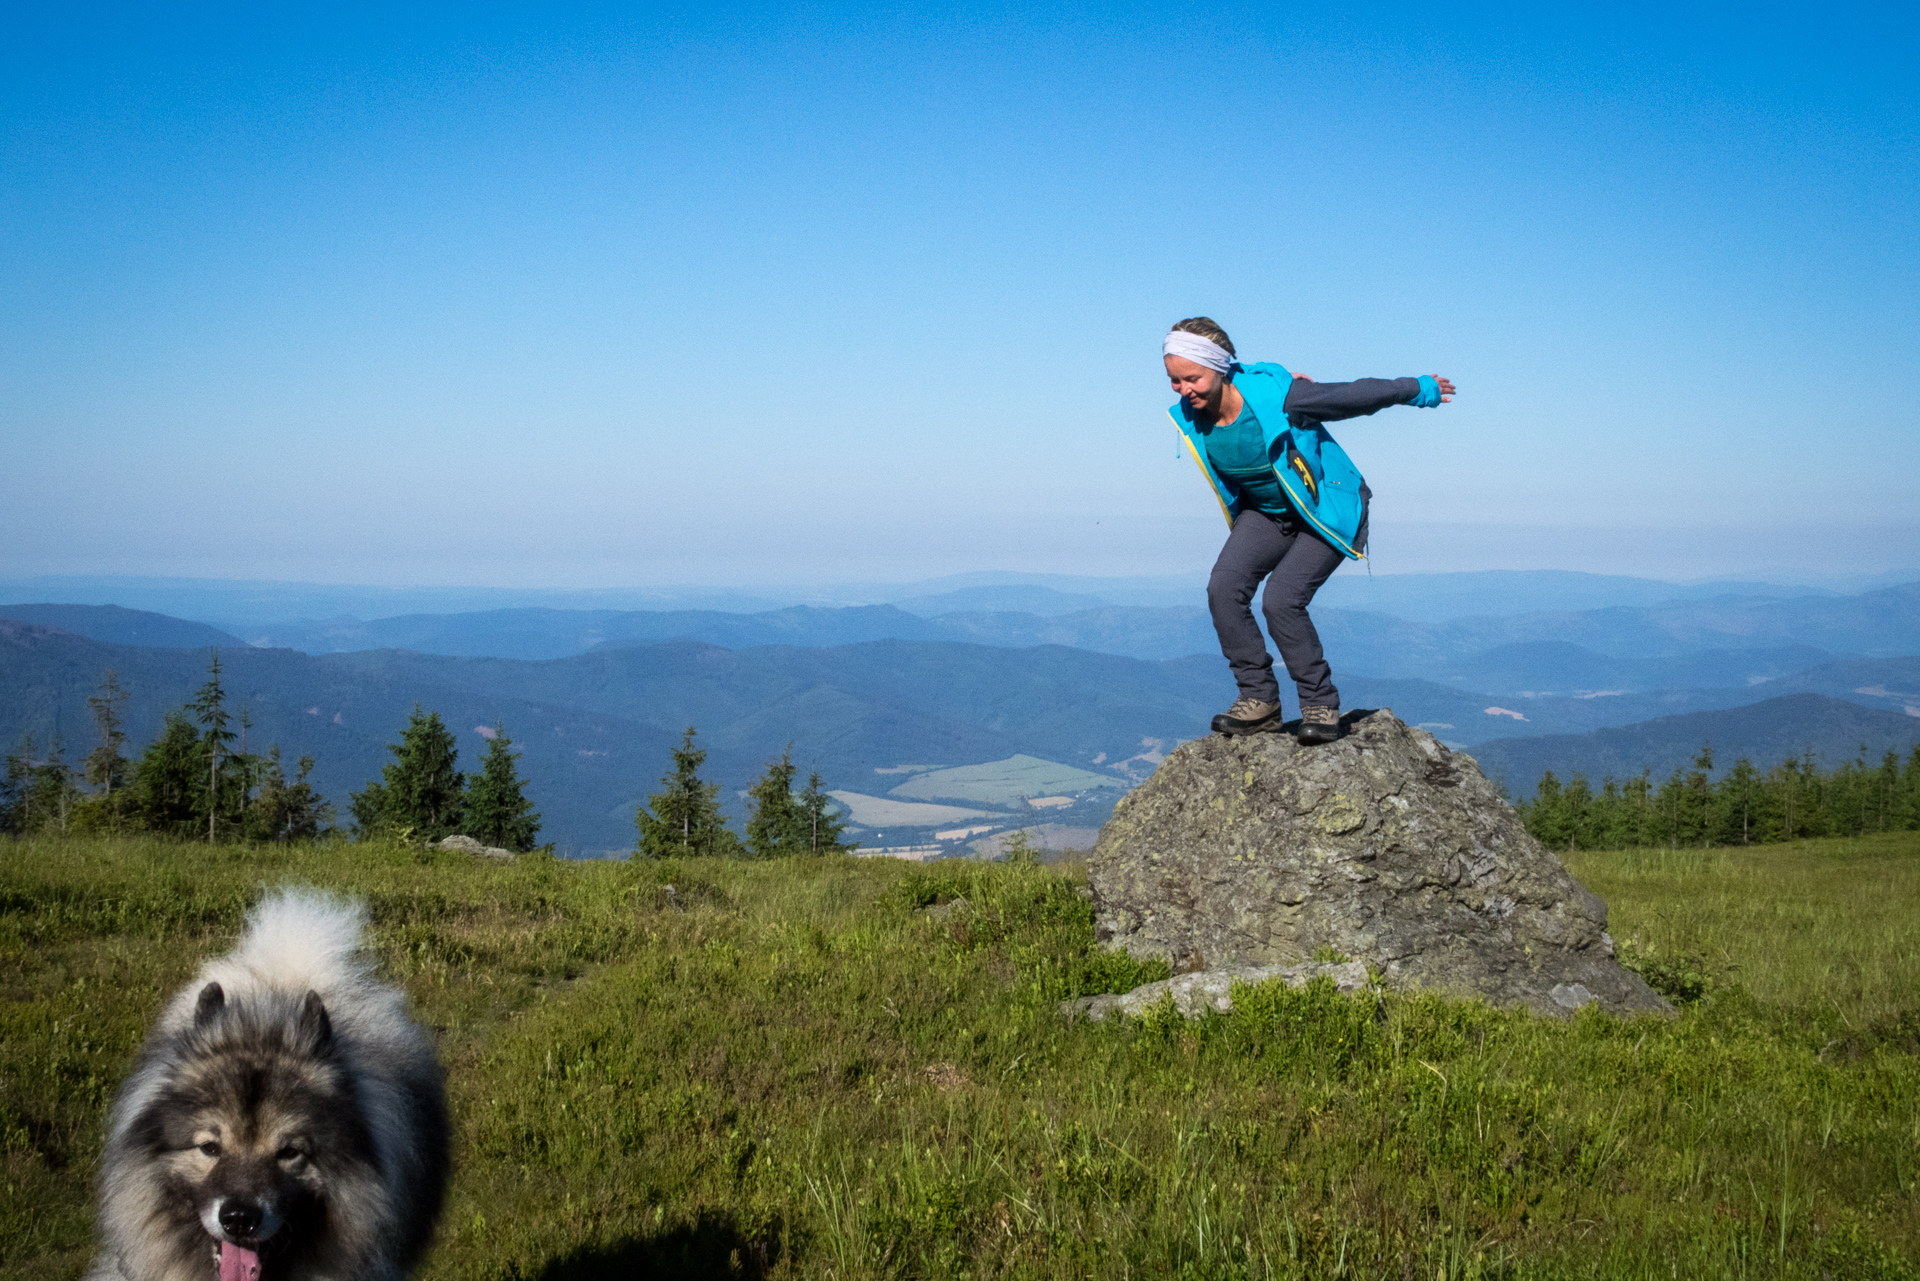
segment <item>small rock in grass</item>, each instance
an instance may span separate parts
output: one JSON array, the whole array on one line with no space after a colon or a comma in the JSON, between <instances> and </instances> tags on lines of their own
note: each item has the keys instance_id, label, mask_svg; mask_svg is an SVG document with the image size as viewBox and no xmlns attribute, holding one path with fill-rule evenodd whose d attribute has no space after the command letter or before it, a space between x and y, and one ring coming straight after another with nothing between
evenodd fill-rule
<instances>
[{"instance_id":1,"label":"small rock in grass","mask_svg":"<svg viewBox=\"0 0 1920 1281\"><path fill-rule=\"evenodd\" d=\"M514 860L517 856L514 852L505 848L488 846L475 838L465 835L450 835L437 842L430 843L430 848L453 850L477 856L503 860Z\"/></svg>"},{"instance_id":2,"label":"small rock in grass","mask_svg":"<svg viewBox=\"0 0 1920 1281\"><path fill-rule=\"evenodd\" d=\"M927 1066L923 1071L924 1077L939 1090L944 1093L955 1091L971 1084L970 1080L956 1065L949 1063L941 1063Z\"/></svg>"}]
</instances>

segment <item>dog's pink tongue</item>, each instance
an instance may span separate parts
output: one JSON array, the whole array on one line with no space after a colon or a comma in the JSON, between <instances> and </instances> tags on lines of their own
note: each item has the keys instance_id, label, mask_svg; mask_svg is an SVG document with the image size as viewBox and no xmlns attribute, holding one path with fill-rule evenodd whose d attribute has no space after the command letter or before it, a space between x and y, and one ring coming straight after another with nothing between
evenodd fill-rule
<instances>
[{"instance_id":1,"label":"dog's pink tongue","mask_svg":"<svg viewBox=\"0 0 1920 1281\"><path fill-rule=\"evenodd\" d=\"M220 1246L219 1271L219 1281L260 1281L261 1275L260 1255L255 1251L229 1242L222 1242Z\"/></svg>"}]
</instances>

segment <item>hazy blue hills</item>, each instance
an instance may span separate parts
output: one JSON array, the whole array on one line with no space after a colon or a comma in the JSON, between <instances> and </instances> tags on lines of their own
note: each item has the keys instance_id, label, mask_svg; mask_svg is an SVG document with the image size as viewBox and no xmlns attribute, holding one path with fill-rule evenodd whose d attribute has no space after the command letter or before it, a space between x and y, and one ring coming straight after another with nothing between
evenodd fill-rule
<instances>
[{"instance_id":1,"label":"hazy blue hills","mask_svg":"<svg viewBox=\"0 0 1920 1281\"><path fill-rule=\"evenodd\" d=\"M1020 613L1051 617L1107 607L1117 602L1083 592L1068 592L1037 584L976 585L942 593L904 597L892 603L904 611L926 617L965 612Z\"/></svg>"},{"instance_id":2,"label":"hazy blue hills","mask_svg":"<svg viewBox=\"0 0 1920 1281\"><path fill-rule=\"evenodd\" d=\"M1554 638L1514 642L1460 655L1445 653L1437 635L1466 623L1428 627L1392 618L1317 610L1348 706L1388 706L1452 741L1471 743L1495 736L1580 732L1668 715L1733 706L1788 692L1817 692L1898 711L1920 699L1920 659L1835 659L1826 650L1800 645L1623 658ZM1095 667L1129 636L1161 661L1114 669L1155 675L1120 678L1103 668L1088 681L1119 681L1112 691L1126 706L1157 697L1166 670L1193 674L1191 723L1165 732L1194 735L1232 691L1204 615L1142 607L1112 607L1060 616L958 613L923 619L891 606L828 608L798 606L753 615L706 611L581 611L530 609L340 621L307 640L320 654L411 650L423 657L547 659L611 654L636 647L686 641L738 651L774 646L805 651L895 641L1028 651L1051 646L1090 652L1076 662ZM213 641L222 634L197 624L99 607L57 607L76 632L99 626L95 639L126 640L125 617L151 620L138 634ZM1027 671L1055 660L1015 653L982 659L994 673L960 698L970 714L982 712L979 687L1020 688ZM842 668L848 657L792 654L780 660L788 669ZM1082 718L1094 718L1108 691L1103 687L1076 703ZM859 672L843 672L832 681L868 695ZM930 689L949 686L935 671L925 677ZM455 666L426 663L444 679ZM576 698L566 690L547 695L564 703ZM760 692L763 682L748 676L746 687ZM291 629L268 639L301 639ZM413 662L389 655L375 663Z\"/></svg>"},{"instance_id":3,"label":"hazy blue hills","mask_svg":"<svg viewBox=\"0 0 1920 1281\"><path fill-rule=\"evenodd\" d=\"M830 777L902 763L968 764L1023 752L1077 766L1139 754L1144 740L1172 742L1201 732L1231 685L1215 663L1153 663L1056 647L1017 651L949 643L882 641L835 647L764 647L732 651L689 642L617 649L537 663L492 659L456 659L389 651L315 658L327 671L366 671L369 677L458 690L476 697L495 690L545 704L570 705L671 730L697 723L711 748L760 760L792 738L797 761L817 763Z\"/></svg>"},{"instance_id":4,"label":"hazy blue hills","mask_svg":"<svg viewBox=\"0 0 1920 1281\"><path fill-rule=\"evenodd\" d=\"M1807 645L1743 650L1710 649L1667 657L1627 659L1613 657L1564 641L1543 640L1512 643L1462 657L1435 660L1433 678L1490 694L1607 696L1626 692L1685 689L1745 689L1835 661L1836 655Z\"/></svg>"},{"instance_id":5,"label":"hazy blue hills","mask_svg":"<svg viewBox=\"0 0 1920 1281\"><path fill-rule=\"evenodd\" d=\"M1470 571L1457 573L1370 575L1351 567L1330 580L1319 595L1321 603L1333 607L1388 614L1418 622L1437 623L1463 617L1529 613L1583 611L1619 607L1643 607L1713 598L1782 599L1818 598L1838 594L1837 589L1727 580L1691 584L1571 571ZM1859 584L1854 590L1890 583Z\"/></svg>"},{"instance_id":6,"label":"hazy blue hills","mask_svg":"<svg viewBox=\"0 0 1920 1281\"><path fill-rule=\"evenodd\" d=\"M1582 734L1493 739L1470 749L1489 775L1504 779L1515 794L1530 793L1544 771L1551 769L1563 779L1578 771L1597 787L1605 776L1627 778L1651 769L1656 780L1689 766L1705 743L1711 743L1717 773L1743 756L1764 770L1786 759L1812 752L1823 769L1830 769L1862 752L1871 763L1890 750L1904 755L1920 742L1920 716L1892 713L1817 694L1803 693L1774 698L1735 708L1676 715Z\"/></svg>"},{"instance_id":7,"label":"hazy blue hills","mask_svg":"<svg viewBox=\"0 0 1920 1281\"><path fill-rule=\"evenodd\" d=\"M1218 644L1209 616L1200 609L1108 606L1051 616L1012 612L952 612L929 619L946 638L1002 647L1058 645L1151 660L1198 654L1218 655Z\"/></svg>"},{"instance_id":8,"label":"hazy blue hills","mask_svg":"<svg viewBox=\"0 0 1920 1281\"><path fill-rule=\"evenodd\" d=\"M39 604L11 604L0 608L0 617L57 628L105 642L141 646L173 647L240 646L246 642L213 626L161 614L109 605Z\"/></svg>"},{"instance_id":9,"label":"hazy blue hills","mask_svg":"<svg viewBox=\"0 0 1920 1281\"><path fill-rule=\"evenodd\" d=\"M1795 600L1764 600L1736 597L1721 597L1640 607L1455 620L1440 630L1459 649L1479 649L1516 641L1565 640L1616 656L1658 657L1699 649L1741 649L1804 645L1835 652L1885 656L1920 650L1920 582L1853 595Z\"/></svg>"},{"instance_id":10,"label":"hazy blue hills","mask_svg":"<svg viewBox=\"0 0 1920 1281\"><path fill-rule=\"evenodd\" d=\"M298 619L377 618L423 613L460 613L513 608L604 610L716 610L756 612L799 603L878 603L890 597L818 601L807 596L718 587L608 589L448 587L401 587L285 581L97 575L38 575L0 579L0 607L17 602L55 600L89 604L113 604L206 621L237 633L254 626Z\"/></svg>"},{"instance_id":11,"label":"hazy blue hills","mask_svg":"<svg viewBox=\"0 0 1920 1281\"><path fill-rule=\"evenodd\" d=\"M1815 692L1920 717L1920 657L1906 656L1889 658L1840 661L1796 673L1759 687L1762 692Z\"/></svg>"},{"instance_id":12,"label":"hazy blue hills","mask_svg":"<svg viewBox=\"0 0 1920 1281\"><path fill-rule=\"evenodd\" d=\"M1399 618L1315 609L1315 617L1324 636L1337 636L1351 648L1348 667L1384 675L1433 675L1439 666L1514 645L1548 643L1570 646L1616 659L1662 659L1709 651L1814 649L1828 654L1890 656L1920 652L1920 582L1848 596L1787 600L1718 597L1650 606L1457 618L1440 624L1416 624Z\"/></svg>"},{"instance_id":13,"label":"hazy blue hills","mask_svg":"<svg viewBox=\"0 0 1920 1281\"><path fill-rule=\"evenodd\" d=\"M1127 579L988 571L905 583L852 583L753 588L683 587L608 589L403 588L286 582L108 576L47 576L0 578L0 603L53 600L126 606L208 621L230 631L295 619L376 618L428 613L468 613L514 608L647 611L717 610L750 614L798 604L829 606L891 604L925 616L954 612L1021 612L1052 616L1107 606L1200 608L1207 566L1198 563L1185 575ZM1877 575L1834 575L1815 587L1724 580L1683 584L1613 575L1546 570L1374 575L1354 564L1337 573L1320 592L1321 605L1434 623L1464 617L1642 607L1717 598L1808 599L1873 590L1920 580L1920 569Z\"/></svg>"},{"instance_id":14,"label":"hazy blue hills","mask_svg":"<svg viewBox=\"0 0 1920 1281\"><path fill-rule=\"evenodd\" d=\"M1175 657L1218 648L1206 613L1192 609L1106 606L1065 615L1024 612L952 612L923 616L893 605L833 607L795 606L749 614L714 611L598 611L533 608L360 619L305 620L240 629L247 643L321 653L401 647L439 654L537 659L561 657L621 646L685 640L734 648L768 645L829 646L884 640L947 640L1010 647L1057 644L1139 658Z\"/></svg>"},{"instance_id":15,"label":"hazy blue hills","mask_svg":"<svg viewBox=\"0 0 1920 1281\"><path fill-rule=\"evenodd\" d=\"M1793 600L1709 598L1655 606L1462 618L1434 624L1332 607L1315 608L1316 621L1339 671L1434 680L1491 692L1588 693L1753 684L1839 657L1920 653L1920 583L1855 595ZM251 644L323 653L394 647L461 656L552 658L629 645L689 640L735 648L769 645L830 646L881 640L956 641L1003 647L1057 645L1150 660L1217 652L1210 620L1200 607L1103 606L1064 613L958 610L925 616L886 604L841 607L795 606L763 612L579 610L536 608L302 621L242 628L236 633ZM55 624L102 639L134 640L73 617Z\"/></svg>"},{"instance_id":16,"label":"hazy blue hills","mask_svg":"<svg viewBox=\"0 0 1920 1281\"><path fill-rule=\"evenodd\" d=\"M543 608L515 608L467 613L403 615L369 620L347 617L319 621L309 620L243 629L247 642L261 646L291 648L314 654L393 648L456 656L542 659L563 657L605 648L684 640L735 648L774 644L828 646L883 639L933 640L950 638L947 628L889 605L828 608L796 606L750 614L704 610L664 611L570 610Z\"/></svg>"},{"instance_id":17,"label":"hazy blue hills","mask_svg":"<svg viewBox=\"0 0 1920 1281\"><path fill-rule=\"evenodd\" d=\"M1808 600L1880 589L1920 580L1920 567L1869 575L1833 574L1814 586L1730 579L1680 583L1616 575L1554 570L1502 570L1374 575L1365 564L1348 564L1323 587L1319 599L1324 606L1390 615L1432 624L1462 617L1652 606L1709 599ZM893 603L917 613L980 612L1025 612L1052 616L1104 605L1195 608L1202 602L1207 565L1196 563L1190 575L1147 578L1105 578L995 572L961 575L916 584L845 587L838 601L815 594L806 603Z\"/></svg>"}]
</instances>

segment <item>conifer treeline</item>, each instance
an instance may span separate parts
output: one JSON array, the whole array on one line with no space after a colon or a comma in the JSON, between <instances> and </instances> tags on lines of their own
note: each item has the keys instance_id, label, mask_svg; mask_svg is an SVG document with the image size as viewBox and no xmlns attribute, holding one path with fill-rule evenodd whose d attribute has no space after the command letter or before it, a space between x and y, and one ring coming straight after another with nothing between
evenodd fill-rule
<instances>
[{"instance_id":1,"label":"conifer treeline","mask_svg":"<svg viewBox=\"0 0 1920 1281\"><path fill-rule=\"evenodd\" d=\"M797 770L791 760L791 743L748 793L750 812L744 840L730 829L719 805L720 786L703 782L698 774L707 752L694 746L695 727L687 728L681 746L673 752L674 770L661 779L663 786L636 815L638 834L635 855L651 858L704 856L708 857L763 858L851 851L858 844L842 840L844 821L836 817L818 771L811 772L806 788L796 797L792 789Z\"/></svg>"},{"instance_id":2,"label":"conifer treeline","mask_svg":"<svg viewBox=\"0 0 1920 1281\"><path fill-rule=\"evenodd\" d=\"M161 732L136 761L126 759L122 709L129 695L110 668L88 705L101 741L77 770L66 763L62 741L55 737L40 755L30 734L5 760L4 777L0 777L0 833L54 832L84 834L143 831L210 842L309 839L320 834L333 820L333 811L308 780L314 761L301 756L289 781L276 743L265 756L248 751L249 712L241 710L235 731L216 650L208 667L209 679L187 706L167 712Z\"/></svg>"},{"instance_id":3,"label":"conifer treeline","mask_svg":"<svg viewBox=\"0 0 1920 1281\"><path fill-rule=\"evenodd\" d=\"M68 765L58 738L40 750L29 735L6 759L0 783L0 834L148 832L209 843L309 839L334 834L335 810L308 781L315 761L302 755L289 781L276 743L264 757L248 751L249 712L231 715L216 649L208 666L209 679L186 706L167 713L160 733L136 761L127 760L121 710L129 695L110 669L89 704L101 742L78 769ZM527 800L505 729L497 724L479 773L469 780L458 773L454 739L439 717L416 708L380 779L352 797L351 810L360 839L383 835L432 839L458 832L516 851L532 850L541 819Z\"/></svg>"},{"instance_id":4,"label":"conifer treeline","mask_svg":"<svg viewBox=\"0 0 1920 1281\"><path fill-rule=\"evenodd\" d=\"M531 851L542 820L524 795L511 740L497 722L479 774L469 777L459 773L456 740L436 712L424 712L417 703L399 742L388 745L394 760L383 767L382 778L350 796L350 809L362 840L378 836L435 841L454 834L468 835L488 845L517 852Z\"/></svg>"},{"instance_id":5,"label":"conifer treeline","mask_svg":"<svg viewBox=\"0 0 1920 1281\"><path fill-rule=\"evenodd\" d=\"M314 759L303 755L288 779L277 743L263 756L248 751L249 712L231 713L217 650L212 652L207 681L188 704L167 713L161 731L136 760L126 758L122 711L129 695L109 669L89 704L100 742L78 767L68 765L59 739L40 748L29 735L5 759L0 784L0 834L145 832L213 843L334 837L335 810L309 781ZM434 841L458 833L519 853L533 849L542 820L527 797L505 726L496 724L478 774L460 774L456 740L439 715L416 706L380 777L349 797L355 836ZM852 850L816 770L797 794L790 746L751 789L744 838L731 830L719 804L720 787L698 778L706 756L689 727L662 787L638 813L636 854L647 857L688 856L763 858Z\"/></svg>"},{"instance_id":6,"label":"conifer treeline","mask_svg":"<svg viewBox=\"0 0 1920 1281\"><path fill-rule=\"evenodd\" d=\"M1531 834L1555 849L1700 848L1920 829L1920 745L1904 762L1891 750L1876 764L1867 761L1864 746L1858 758L1823 773L1810 752L1801 759L1788 759L1764 774L1743 757L1715 781L1711 744L1707 744L1687 771L1676 769L1667 780L1654 784L1649 771L1623 781L1608 776L1596 792L1580 772L1564 783L1550 770L1542 776L1534 796L1515 805Z\"/></svg>"}]
</instances>

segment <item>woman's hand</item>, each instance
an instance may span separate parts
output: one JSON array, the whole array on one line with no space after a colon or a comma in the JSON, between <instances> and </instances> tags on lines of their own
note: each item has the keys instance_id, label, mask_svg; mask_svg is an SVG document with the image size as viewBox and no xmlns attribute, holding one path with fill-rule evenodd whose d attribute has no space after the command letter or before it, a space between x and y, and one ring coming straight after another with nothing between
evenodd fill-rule
<instances>
[{"instance_id":1,"label":"woman's hand","mask_svg":"<svg viewBox=\"0 0 1920 1281\"><path fill-rule=\"evenodd\" d=\"M1295 371L1291 375L1292 379L1298 381L1305 381L1311 383L1315 380L1306 374Z\"/></svg>"},{"instance_id":2,"label":"woman's hand","mask_svg":"<svg viewBox=\"0 0 1920 1281\"><path fill-rule=\"evenodd\" d=\"M1456 389L1449 379L1436 375L1431 375L1435 380L1441 395L1441 402L1450 402L1453 398Z\"/></svg>"}]
</instances>

